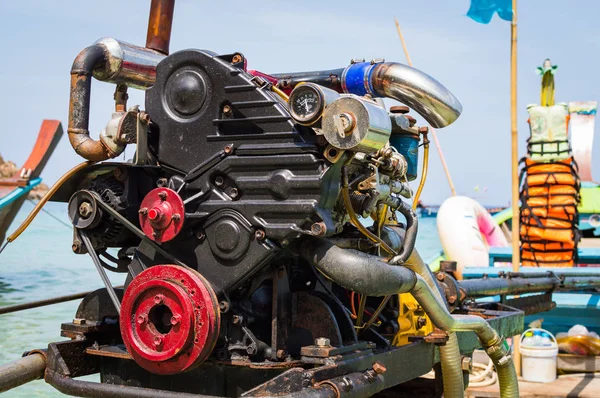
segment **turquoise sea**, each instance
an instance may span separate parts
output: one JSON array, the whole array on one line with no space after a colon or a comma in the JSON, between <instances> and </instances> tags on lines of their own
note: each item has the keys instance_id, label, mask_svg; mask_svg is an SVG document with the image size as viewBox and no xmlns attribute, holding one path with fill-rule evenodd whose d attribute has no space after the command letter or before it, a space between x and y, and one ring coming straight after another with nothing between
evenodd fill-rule
<instances>
[{"instance_id":1,"label":"turquoise sea","mask_svg":"<svg viewBox=\"0 0 600 398\"><path fill-rule=\"evenodd\" d=\"M89 256L77 255L71 252L72 230L54 219L42 211L18 240L8 245L0 257L0 306L22 303L62 295L96 289L102 287L102 283ZM60 333L60 323L72 320L79 301L75 301L0 316L0 364L20 358L23 352L33 349L46 347L49 342L62 340ZM435 257L441 249L435 223L435 218L420 218L417 247L425 260ZM42 381L36 381L5 393L2 397L60 397L65 396ZM44 209L68 223L66 204L58 203L48 203ZM16 228L34 206L27 201L18 215L9 232ZM113 274L111 279L115 285L123 283L124 278L123 274ZM89 379L96 381L98 377L90 376Z\"/></svg>"}]
</instances>

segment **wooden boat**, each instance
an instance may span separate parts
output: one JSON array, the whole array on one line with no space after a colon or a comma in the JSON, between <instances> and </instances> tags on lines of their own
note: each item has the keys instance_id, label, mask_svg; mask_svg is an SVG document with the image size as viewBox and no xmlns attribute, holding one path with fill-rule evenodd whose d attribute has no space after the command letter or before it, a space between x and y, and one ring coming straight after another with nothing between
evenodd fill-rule
<instances>
[{"instance_id":1,"label":"wooden boat","mask_svg":"<svg viewBox=\"0 0 600 398\"><path fill-rule=\"evenodd\" d=\"M41 183L40 175L50 157L63 134L63 130L60 121L54 120L44 120L42 124L35 144L27 160L21 168L12 177L0 179L0 242L4 240L6 232L18 211L26 199L29 192L35 187Z\"/></svg>"}]
</instances>

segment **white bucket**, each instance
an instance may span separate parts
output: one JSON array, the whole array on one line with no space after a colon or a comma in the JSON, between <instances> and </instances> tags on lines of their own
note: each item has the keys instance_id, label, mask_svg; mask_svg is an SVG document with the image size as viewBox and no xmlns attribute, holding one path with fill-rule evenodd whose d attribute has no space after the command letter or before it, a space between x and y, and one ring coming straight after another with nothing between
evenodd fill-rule
<instances>
[{"instance_id":1,"label":"white bucket","mask_svg":"<svg viewBox=\"0 0 600 398\"><path fill-rule=\"evenodd\" d=\"M543 329L537 329L533 328L525 331L521 336L521 348L520 348L522 363L522 376L525 381L545 383L554 381L557 376L557 364L558 346L555 337L549 332ZM546 333L550 339L549 345L539 346L524 344L522 343L528 332L535 332Z\"/></svg>"}]
</instances>

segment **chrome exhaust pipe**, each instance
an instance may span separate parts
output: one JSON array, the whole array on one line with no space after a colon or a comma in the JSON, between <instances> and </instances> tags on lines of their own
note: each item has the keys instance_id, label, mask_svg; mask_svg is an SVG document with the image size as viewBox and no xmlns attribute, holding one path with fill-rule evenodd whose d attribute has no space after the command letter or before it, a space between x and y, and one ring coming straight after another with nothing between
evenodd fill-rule
<instances>
[{"instance_id":1,"label":"chrome exhaust pipe","mask_svg":"<svg viewBox=\"0 0 600 398\"><path fill-rule=\"evenodd\" d=\"M323 71L277 74L271 75L278 80L278 86L283 89L292 88L302 82L313 82L333 89L339 92L363 96L367 94L374 98L383 97L394 99L410 107L420 115L432 126L436 128L443 128L453 123L460 115L462 111L462 106L458 100L449 90L436 80L422 71L400 63L392 62L372 62L356 62L345 68Z\"/></svg>"}]
</instances>

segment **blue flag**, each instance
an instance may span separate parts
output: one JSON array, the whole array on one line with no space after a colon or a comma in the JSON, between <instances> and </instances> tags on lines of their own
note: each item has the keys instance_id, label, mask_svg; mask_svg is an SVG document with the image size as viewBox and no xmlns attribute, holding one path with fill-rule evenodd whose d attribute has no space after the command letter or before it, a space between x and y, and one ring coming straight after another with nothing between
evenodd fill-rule
<instances>
[{"instance_id":1,"label":"blue flag","mask_svg":"<svg viewBox=\"0 0 600 398\"><path fill-rule=\"evenodd\" d=\"M497 13L500 18L507 21L512 21L513 15L512 4L512 0L471 0L471 4L467 14L467 16L480 23L487 24L492 20L494 13Z\"/></svg>"}]
</instances>

